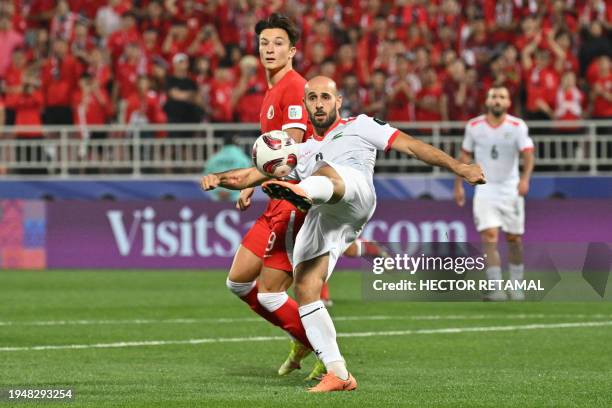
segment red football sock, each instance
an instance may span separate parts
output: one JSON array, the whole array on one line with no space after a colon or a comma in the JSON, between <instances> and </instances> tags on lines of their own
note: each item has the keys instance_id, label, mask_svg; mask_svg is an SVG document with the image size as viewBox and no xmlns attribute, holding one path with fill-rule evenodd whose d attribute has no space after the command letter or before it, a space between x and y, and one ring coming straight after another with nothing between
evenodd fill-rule
<instances>
[{"instance_id":1,"label":"red football sock","mask_svg":"<svg viewBox=\"0 0 612 408\"><path fill-rule=\"evenodd\" d=\"M305 346L312 350L312 347L309 342L300 318L298 309L298 305L296 301L290 297L289 297L285 303L279 308L273 312L272 312L280 322L280 327L287 332Z\"/></svg>"},{"instance_id":2,"label":"red football sock","mask_svg":"<svg viewBox=\"0 0 612 408\"><path fill-rule=\"evenodd\" d=\"M274 313L272 313L265 309L259 302L257 298L258 288L258 283L256 283L248 294L243 297L240 297L240 299L247 303L252 310L271 323L277 326L282 327L281 323ZM296 314L298 314L298 318L299 320L299 315L296 308Z\"/></svg>"}]
</instances>

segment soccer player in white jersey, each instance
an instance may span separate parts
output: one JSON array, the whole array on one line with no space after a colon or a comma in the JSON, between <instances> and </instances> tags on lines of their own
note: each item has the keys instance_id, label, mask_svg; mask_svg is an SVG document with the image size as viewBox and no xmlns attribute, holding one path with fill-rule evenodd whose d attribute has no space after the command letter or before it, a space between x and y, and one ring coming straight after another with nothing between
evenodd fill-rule
<instances>
[{"instance_id":1,"label":"soccer player in white jersey","mask_svg":"<svg viewBox=\"0 0 612 408\"><path fill-rule=\"evenodd\" d=\"M473 159L482 166L487 176L487 185L477 185L473 203L473 215L476 228L479 232L487 255L487 278L491 280L502 280L500 255L497 249L499 229L505 232L509 253L509 278L514 281L522 281L524 276L522 237L524 230L524 196L528 193L531 174L534 166L533 143L528 134L528 128L524 121L507 113L511 103L508 89L503 86L495 86L488 90L486 102L486 114L470 120L466 125L460 161L466 164ZM465 203L465 194L462 179L456 178L454 193L457 204L462 207ZM485 300L507 300L507 294L502 290L493 290L485 296ZM524 291L514 290L509 293L512 300L524 300ZM519 160L521 156L523 160L523 170L519 175Z\"/></svg>"},{"instance_id":2,"label":"soccer player in white jersey","mask_svg":"<svg viewBox=\"0 0 612 408\"><path fill-rule=\"evenodd\" d=\"M320 298L321 287L330 276L340 255L357 238L375 210L376 196L373 185L373 174L377 150L392 149L417 158L427 163L449 169L472 184L485 183L484 175L479 165L461 163L440 150L411 137L379 120L363 115L343 120L338 115L342 100L332 79L320 76L310 80L305 86L305 105L314 128L314 138L298 145L298 164L292 175L301 181L298 185L274 179L261 186L268 195L292 202L297 208L308 213L295 241L293 255L295 295L299 305L299 313L309 341L317 355L326 366L328 372L319 383L308 391L315 392L346 391L355 389L357 384L353 376L349 374L337 343L335 327L325 306ZM218 186L234 189L260 184L269 179L253 168L206 175L202 180L202 187L208 190Z\"/></svg>"}]
</instances>

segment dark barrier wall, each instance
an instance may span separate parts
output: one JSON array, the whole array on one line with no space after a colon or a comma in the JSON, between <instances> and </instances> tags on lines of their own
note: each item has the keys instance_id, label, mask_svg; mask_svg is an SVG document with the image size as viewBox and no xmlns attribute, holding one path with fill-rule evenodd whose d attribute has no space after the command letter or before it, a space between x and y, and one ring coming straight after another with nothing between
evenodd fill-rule
<instances>
[{"instance_id":1,"label":"dark barrier wall","mask_svg":"<svg viewBox=\"0 0 612 408\"><path fill-rule=\"evenodd\" d=\"M154 201L110 202L71 201L44 203L39 201L0 200L0 266L7 268L228 268L244 233L263 209L264 203L259 202L246 212L240 212L231 205L199 201L171 202ZM375 215L362 233L365 238L388 242L402 242L407 252L414 243L432 241L478 241L478 236L474 228L469 207L459 208L451 202L387 200L379 202ZM533 242L582 242L591 241L612 242L612 200L534 200L527 202L526 240ZM340 266L353 267L355 263L343 261Z\"/></svg>"}]
</instances>

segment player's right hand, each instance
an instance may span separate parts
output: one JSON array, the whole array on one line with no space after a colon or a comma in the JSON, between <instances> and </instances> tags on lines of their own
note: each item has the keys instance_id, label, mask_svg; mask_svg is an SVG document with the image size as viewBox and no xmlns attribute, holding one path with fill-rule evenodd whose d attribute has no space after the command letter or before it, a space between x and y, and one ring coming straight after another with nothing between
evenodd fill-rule
<instances>
[{"instance_id":1,"label":"player's right hand","mask_svg":"<svg viewBox=\"0 0 612 408\"><path fill-rule=\"evenodd\" d=\"M241 189L239 197L236 204L236 208L242 211L246 210L250 207L251 203L251 198L254 192L254 188L246 188L242 190Z\"/></svg>"},{"instance_id":2,"label":"player's right hand","mask_svg":"<svg viewBox=\"0 0 612 408\"><path fill-rule=\"evenodd\" d=\"M215 174L209 174L204 176L203 176L201 180L201 188L206 191L212 190L220 185L220 178Z\"/></svg>"},{"instance_id":3,"label":"player's right hand","mask_svg":"<svg viewBox=\"0 0 612 408\"><path fill-rule=\"evenodd\" d=\"M486 181L482 167L478 164L467 164L463 165L459 175L465 179L469 183L472 185L481 184L485 184Z\"/></svg>"},{"instance_id":4,"label":"player's right hand","mask_svg":"<svg viewBox=\"0 0 612 408\"><path fill-rule=\"evenodd\" d=\"M458 206L463 207L465 204L465 193L464 189L462 185L459 185L454 187L454 199Z\"/></svg>"}]
</instances>

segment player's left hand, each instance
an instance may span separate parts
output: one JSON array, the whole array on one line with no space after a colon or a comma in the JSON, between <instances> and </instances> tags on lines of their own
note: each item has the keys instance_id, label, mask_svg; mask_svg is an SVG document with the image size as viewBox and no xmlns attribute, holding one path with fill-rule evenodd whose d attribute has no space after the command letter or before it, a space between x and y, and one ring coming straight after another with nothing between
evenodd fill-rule
<instances>
[{"instance_id":1,"label":"player's left hand","mask_svg":"<svg viewBox=\"0 0 612 408\"><path fill-rule=\"evenodd\" d=\"M479 184L485 184L486 182L483 170L479 164L462 164L459 170L458 175L465 179L466 181L472 185Z\"/></svg>"},{"instance_id":2,"label":"player's left hand","mask_svg":"<svg viewBox=\"0 0 612 408\"><path fill-rule=\"evenodd\" d=\"M209 174L204 176L203 176L201 180L201 188L206 191L212 190L213 189L219 186L220 180L220 178L215 174Z\"/></svg>"},{"instance_id":3,"label":"player's left hand","mask_svg":"<svg viewBox=\"0 0 612 408\"><path fill-rule=\"evenodd\" d=\"M521 178L518 184L518 192L520 196L525 196L528 194L529 190L529 180Z\"/></svg>"}]
</instances>

